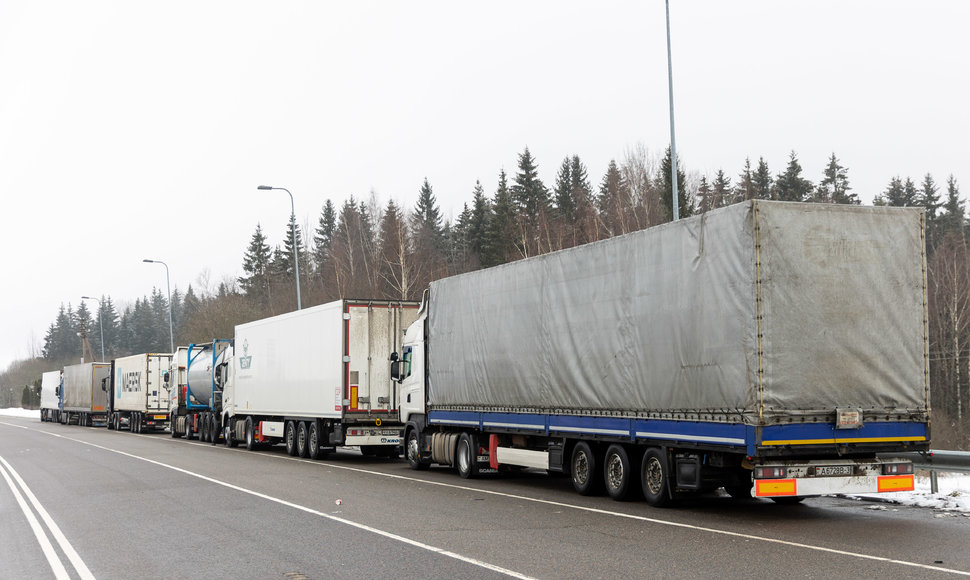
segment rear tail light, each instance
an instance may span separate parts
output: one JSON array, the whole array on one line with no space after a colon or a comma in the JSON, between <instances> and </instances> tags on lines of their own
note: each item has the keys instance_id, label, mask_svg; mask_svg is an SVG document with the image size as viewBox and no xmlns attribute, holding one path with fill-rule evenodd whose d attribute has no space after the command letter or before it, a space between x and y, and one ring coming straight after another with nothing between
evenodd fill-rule
<instances>
[{"instance_id":1,"label":"rear tail light","mask_svg":"<svg viewBox=\"0 0 970 580\"><path fill-rule=\"evenodd\" d=\"M882 469L882 475L907 475L913 473L913 464L908 462L906 463L891 463L883 464Z\"/></svg>"},{"instance_id":2,"label":"rear tail light","mask_svg":"<svg viewBox=\"0 0 970 580\"><path fill-rule=\"evenodd\" d=\"M786 477L786 470L784 467L776 466L760 466L755 468L755 479L778 479Z\"/></svg>"}]
</instances>

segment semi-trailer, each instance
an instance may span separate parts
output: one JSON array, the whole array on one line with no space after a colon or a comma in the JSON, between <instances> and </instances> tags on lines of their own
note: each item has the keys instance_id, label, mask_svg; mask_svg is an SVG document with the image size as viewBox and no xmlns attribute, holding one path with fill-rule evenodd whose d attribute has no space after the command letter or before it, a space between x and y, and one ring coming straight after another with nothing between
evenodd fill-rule
<instances>
[{"instance_id":1,"label":"semi-trailer","mask_svg":"<svg viewBox=\"0 0 970 580\"><path fill-rule=\"evenodd\" d=\"M288 454L319 459L338 446L358 446L365 455L398 456L403 432L395 383L391 381L387 362L391 353L399 349L403 330L417 318L418 302L353 300L345 299L235 326L231 371L223 393L221 426L225 443L230 447L242 441L250 451L264 444L285 443Z\"/></svg>"},{"instance_id":2,"label":"semi-trailer","mask_svg":"<svg viewBox=\"0 0 970 580\"><path fill-rule=\"evenodd\" d=\"M108 389L110 378L111 364L104 362L90 362L63 367L61 422L65 424L77 424L83 426L103 426L107 424Z\"/></svg>"},{"instance_id":3,"label":"semi-trailer","mask_svg":"<svg viewBox=\"0 0 970 580\"><path fill-rule=\"evenodd\" d=\"M60 418L60 392L62 371L58 370L42 373L41 384L41 421L48 422L59 422Z\"/></svg>"},{"instance_id":4,"label":"semi-trailer","mask_svg":"<svg viewBox=\"0 0 970 580\"><path fill-rule=\"evenodd\" d=\"M603 490L619 501L642 493L648 503L659 507L690 493L723 487L733 496L770 498L781 503L821 494L900 491L914 488L912 463L876 454L929 450L930 432L926 271L924 213L918 209L749 201L627 235L432 282L427 290L418 320L407 329L401 353L392 355L391 373L399 384L406 459L414 470L436 464L454 466L462 477L509 468L538 468L568 474L577 493L590 494Z\"/></svg>"},{"instance_id":5,"label":"semi-trailer","mask_svg":"<svg viewBox=\"0 0 970 580\"><path fill-rule=\"evenodd\" d=\"M117 430L125 427L134 433L167 429L170 424L170 372L172 353L144 353L115 359L111 363L107 428Z\"/></svg>"},{"instance_id":6,"label":"semi-trailer","mask_svg":"<svg viewBox=\"0 0 970 580\"><path fill-rule=\"evenodd\" d=\"M170 377L173 387L170 392L172 417L171 428L172 437L198 438L216 444L221 436L221 417L223 406L223 394L228 384L233 353L232 339L215 339L207 343L193 343L186 347L178 346L171 360Z\"/></svg>"}]
</instances>

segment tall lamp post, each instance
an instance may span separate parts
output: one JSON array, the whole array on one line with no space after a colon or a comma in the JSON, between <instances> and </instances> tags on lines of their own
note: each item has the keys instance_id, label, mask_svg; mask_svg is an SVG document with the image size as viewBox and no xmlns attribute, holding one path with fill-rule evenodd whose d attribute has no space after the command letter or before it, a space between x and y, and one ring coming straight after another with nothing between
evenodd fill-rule
<instances>
[{"instance_id":1,"label":"tall lamp post","mask_svg":"<svg viewBox=\"0 0 970 580\"><path fill-rule=\"evenodd\" d=\"M102 362L106 362L107 360L105 356L105 349L103 331L103 309L101 300L97 298L86 296L82 296L81 299L84 300L94 300L98 302L99 306L99 319L100 333L102 356Z\"/></svg>"},{"instance_id":2,"label":"tall lamp post","mask_svg":"<svg viewBox=\"0 0 970 580\"><path fill-rule=\"evenodd\" d=\"M296 278L297 308L301 310L300 279L298 261L298 243L295 231L295 209L293 197L290 191L284 188L265 185L261 185L256 189L261 190L280 190L284 191L290 196L291 202L291 234L293 238L294 252L294 263Z\"/></svg>"},{"instance_id":3,"label":"tall lamp post","mask_svg":"<svg viewBox=\"0 0 970 580\"><path fill-rule=\"evenodd\" d=\"M670 33L669 0L665 0L666 14L667 45L668 67L668 78L670 121L671 147L672 183L672 217L673 221L679 220L679 204L677 166L677 162L674 121L673 86Z\"/></svg>"},{"instance_id":4,"label":"tall lamp post","mask_svg":"<svg viewBox=\"0 0 970 580\"><path fill-rule=\"evenodd\" d=\"M168 299L169 320L170 326L170 344L171 352L174 353L174 336L172 320L172 309L170 287L169 270L168 265L164 262L159 260L145 259L142 262L149 263L155 263L165 265L166 272L166 276Z\"/></svg>"}]
</instances>

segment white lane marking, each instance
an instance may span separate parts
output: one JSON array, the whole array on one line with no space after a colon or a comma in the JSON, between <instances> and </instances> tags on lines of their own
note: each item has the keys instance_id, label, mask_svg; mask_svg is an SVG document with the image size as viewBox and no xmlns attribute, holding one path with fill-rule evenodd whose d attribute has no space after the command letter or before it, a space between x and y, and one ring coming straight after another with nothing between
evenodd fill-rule
<instances>
[{"instance_id":1,"label":"white lane marking","mask_svg":"<svg viewBox=\"0 0 970 580\"><path fill-rule=\"evenodd\" d=\"M34 508L41 517L62 550L67 556L69 560L80 577L85 580L93 580L95 578L66 537L14 468L4 459L0 456L0 461L10 472L13 477L24 491Z\"/></svg>"},{"instance_id":2,"label":"white lane marking","mask_svg":"<svg viewBox=\"0 0 970 580\"><path fill-rule=\"evenodd\" d=\"M54 573L55 577L59 580L70 578L65 568L56 553L51 543L37 519L31 511L19 491L16 487L5 469L0 465L0 473L6 481L14 495L30 526L46 558Z\"/></svg>"},{"instance_id":3,"label":"white lane marking","mask_svg":"<svg viewBox=\"0 0 970 580\"><path fill-rule=\"evenodd\" d=\"M779 539L658 519L566 503L447 483L363 469L339 464L265 454L259 456L281 460L301 462L325 468L332 468L425 484L485 494L599 514L668 526L694 530L720 535L758 541L863 559L970 577L970 572L883 557ZM54 433L40 430L40 432L59 437L64 437ZM176 439L164 438L167 442L178 443ZM70 439L77 442L97 446L80 440ZM242 450L232 450L242 453L250 453ZM155 440L160 438L145 436ZM197 445L207 445L201 442ZM218 482L222 485L231 485ZM177 470L181 468L171 467Z\"/></svg>"},{"instance_id":4,"label":"white lane marking","mask_svg":"<svg viewBox=\"0 0 970 580\"><path fill-rule=\"evenodd\" d=\"M265 494L238 486L178 467L85 441L45 431L40 432L100 449L176 471L202 480L279 504L369 532L425 550L502 574L511 577L526 580L532 580L532 577L473 558L466 556L370 526L326 513Z\"/></svg>"}]
</instances>

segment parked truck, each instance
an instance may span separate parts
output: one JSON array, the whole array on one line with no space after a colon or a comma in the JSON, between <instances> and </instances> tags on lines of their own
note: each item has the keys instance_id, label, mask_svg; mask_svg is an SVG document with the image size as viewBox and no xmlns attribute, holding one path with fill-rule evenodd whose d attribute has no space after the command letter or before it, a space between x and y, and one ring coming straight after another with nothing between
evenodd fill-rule
<instances>
[{"instance_id":1,"label":"parked truck","mask_svg":"<svg viewBox=\"0 0 970 580\"><path fill-rule=\"evenodd\" d=\"M403 432L395 383L391 381L387 361L392 352L399 349L403 330L417 318L418 302L340 300L326 304L236 326L231 372L223 394L221 422L225 444L231 446L243 441L250 451L264 444L285 443L288 454L319 459L338 446L358 446L365 455L398 456Z\"/></svg>"},{"instance_id":2,"label":"parked truck","mask_svg":"<svg viewBox=\"0 0 970 580\"><path fill-rule=\"evenodd\" d=\"M63 369L61 422L65 424L77 424L83 426L104 426L107 422L108 389L110 378L111 364L103 362L90 362L68 366Z\"/></svg>"},{"instance_id":3,"label":"parked truck","mask_svg":"<svg viewBox=\"0 0 970 580\"><path fill-rule=\"evenodd\" d=\"M59 422L60 418L60 392L62 371L56 370L42 373L41 388L41 421L46 422Z\"/></svg>"},{"instance_id":4,"label":"parked truck","mask_svg":"<svg viewBox=\"0 0 970 580\"><path fill-rule=\"evenodd\" d=\"M536 468L568 474L576 491L588 495L604 489L617 501L642 493L648 503L660 507L689 493L724 488L733 496L770 498L784 504L819 494L888 492L914 489L912 462L877 458L876 454L929 450L930 433L926 270L924 213L919 209L750 201L612 239L431 282L418 320L407 329L401 353L392 355L391 375L400 382L401 417L405 424L405 456L414 470L433 464L454 466L462 477L511 468Z\"/></svg>"},{"instance_id":5,"label":"parked truck","mask_svg":"<svg viewBox=\"0 0 970 580\"><path fill-rule=\"evenodd\" d=\"M221 418L223 406L223 394L228 382L233 351L232 339L215 339L207 343L192 344L186 347L178 347L171 360L170 379L174 387L170 393L172 415L171 432L173 437L185 436L186 440L198 436L200 440L217 444L221 435Z\"/></svg>"},{"instance_id":6,"label":"parked truck","mask_svg":"<svg viewBox=\"0 0 970 580\"><path fill-rule=\"evenodd\" d=\"M170 370L172 354L144 353L115 359L111 364L109 397L108 398L108 428L118 430L126 428L135 433L167 429L170 424Z\"/></svg>"}]
</instances>

